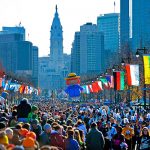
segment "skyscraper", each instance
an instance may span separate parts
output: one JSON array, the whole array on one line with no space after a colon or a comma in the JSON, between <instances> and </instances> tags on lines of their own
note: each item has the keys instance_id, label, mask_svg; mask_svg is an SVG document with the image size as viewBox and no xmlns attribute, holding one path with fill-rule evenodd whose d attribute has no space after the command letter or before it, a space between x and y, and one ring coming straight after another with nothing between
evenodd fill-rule
<instances>
[{"instance_id":1,"label":"skyscraper","mask_svg":"<svg viewBox=\"0 0 150 150\"><path fill-rule=\"evenodd\" d=\"M105 64L105 68L110 67L114 64L118 63L118 59L119 45L119 14L117 13L112 13L108 14L100 15L101 16L97 17L97 22L98 30L104 34L104 49L102 56L103 54L103 62L108 62Z\"/></svg>"},{"instance_id":2,"label":"skyscraper","mask_svg":"<svg viewBox=\"0 0 150 150\"><path fill-rule=\"evenodd\" d=\"M97 26L97 25L91 23L87 23L81 26L80 27L80 32L76 32L75 34L75 38L73 44L71 55L71 63L72 63L71 67L71 71L78 73L78 71L80 75L85 74L99 74L103 71L104 65L102 54L104 50L104 37L102 33L98 31Z\"/></svg>"},{"instance_id":3,"label":"skyscraper","mask_svg":"<svg viewBox=\"0 0 150 150\"><path fill-rule=\"evenodd\" d=\"M24 36L25 38L25 31L24 27L3 27L4 31L0 31L0 60L3 67L6 73L14 73L18 76L21 76L29 79L33 84L36 88L38 85L38 74L39 73L35 74L35 71L37 67L35 64L35 60L38 60L38 47L36 47L36 56L34 52L35 48L32 43L33 42L28 41L25 41ZM32 82L34 77L35 80L35 78L37 79Z\"/></svg>"},{"instance_id":4,"label":"skyscraper","mask_svg":"<svg viewBox=\"0 0 150 150\"><path fill-rule=\"evenodd\" d=\"M102 15L97 18L97 23L98 29L99 31L104 33L104 45L105 49L113 52L118 52L119 46L119 14L117 13L109 13L111 14L106 14Z\"/></svg>"},{"instance_id":5,"label":"skyscraper","mask_svg":"<svg viewBox=\"0 0 150 150\"><path fill-rule=\"evenodd\" d=\"M80 73L80 32L75 32L74 40L72 45L71 54L71 72L74 72L79 75Z\"/></svg>"},{"instance_id":6,"label":"skyscraper","mask_svg":"<svg viewBox=\"0 0 150 150\"><path fill-rule=\"evenodd\" d=\"M128 46L126 45L129 45L129 40L130 26L129 19L130 21L129 16L129 0L120 0L120 48L122 49L126 49L124 48Z\"/></svg>"},{"instance_id":7,"label":"skyscraper","mask_svg":"<svg viewBox=\"0 0 150 150\"><path fill-rule=\"evenodd\" d=\"M149 20L150 16L150 0L132 0L132 44L134 52L137 48L144 48L142 47L150 48L150 18Z\"/></svg>"}]
</instances>

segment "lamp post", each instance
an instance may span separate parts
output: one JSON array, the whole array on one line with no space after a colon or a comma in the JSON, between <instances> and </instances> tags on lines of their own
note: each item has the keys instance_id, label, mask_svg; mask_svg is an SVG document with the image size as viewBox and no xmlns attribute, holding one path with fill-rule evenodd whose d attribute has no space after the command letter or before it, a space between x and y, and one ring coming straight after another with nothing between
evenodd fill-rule
<instances>
[{"instance_id":1,"label":"lamp post","mask_svg":"<svg viewBox=\"0 0 150 150\"><path fill-rule=\"evenodd\" d=\"M113 65L112 69L113 73L115 70L120 70L120 66L118 65ZM115 106L117 103L117 91L118 90L114 89L115 95Z\"/></svg>"},{"instance_id":2,"label":"lamp post","mask_svg":"<svg viewBox=\"0 0 150 150\"><path fill-rule=\"evenodd\" d=\"M148 48L147 50L144 46L144 48L138 48L136 52L136 56L137 58L141 55L149 53L148 52ZM144 80L143 94L144 105L144 109L146 109L146 85ZM144 65L143 67L143 78L144 76Z\"/></svg>"},{"instance_id":3,"label":"lamp post","mask_svg":"<svg viewBox=\"0 0 150 150\"><path fill-rule=\"evenodd\" d=\"M126 63L126 61L129 65L131 62L131 57L129 55L128 57L122 58L121 64L123 67ZM126 86L128 87L128 91L126 92L128 92L128 96L127 103L130 104L130 96L131 98L130 91L130 86Z\"/></svg>"}]
</instances>

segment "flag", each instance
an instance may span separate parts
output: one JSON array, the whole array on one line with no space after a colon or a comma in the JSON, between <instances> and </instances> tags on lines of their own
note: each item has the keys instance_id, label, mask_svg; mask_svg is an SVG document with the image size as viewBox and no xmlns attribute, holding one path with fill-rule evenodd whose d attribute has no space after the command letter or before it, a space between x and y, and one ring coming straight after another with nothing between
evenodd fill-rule
<instances>
[{"instance_id":1,"label":"flag","mask_svg":"<svg viewBox=\"0 0 150 150\"><path fill-rule=\"evenodd\" d=\"M110 88L114 88L114 79L112 75L106 75L106 78L108 82Z\"/></svg>"},{"instance_id":2,"label":"flag","mask_svg":"<svg viewBox=\"0 0 150 150\"><path fill-rule=\"evenodd\" d=\"M23 94L25 89L25 85L21 85L19 89L20 94Z\"/></svg>"},{"instance_id":3,"label":"flag","mask_svg":"<svg viewBox=\"0 0 150 150\"><path fill-rule=\"evenodd\" d=\"M114 89L117 90L124 90L125 85L124 78L124 72L122 71L115 71L117 72L113 72L114 80Z\"/></svg>"},{"instance_id":4,"label":"flag","mask_svg":"<svg viewBox=\"0 0 150 150\"><path fill-rule=\"evenodd\" d=\"M97 82L93 82L92 85L93 94L94 93L98 93L100 89L100 88Z\"/></svg>"},{"instance_id":5,"label":"flag","mask_svg":"<svg viewBox=\"0 0 150 150\"><path fill-rule=\"evenodd\" d=\"M150 84L150 55L149 54L147 55L143 55L144 67L144 72L145 84Z\"/></svg>"},{"instance_id":6,"label":"flag","mask_svg":"<svg viewBox=\"0 0 150 150\"><path fill-rule=\"evenodd\" d=\"M106 78L100 78L100 80L104 86L105 89L109 89L110 88L108 82Z\"/></svg>"},{"instance_id":7,"label":"flag","mask_svg":"<svg viewBox=\"0 0 150 150\"><path fill-rule=\"evenodd\" d=\"M93 92L92 85L89 84L88 87L89 90L92 94Z\"/></svg>"},{"instance_id":8,"label":"flag","mask_svg":"<svg viewBox=\"0 0 150 150\"><path fill-rule=\"evenodd\" d=\"M90 94L90 91L88 85L86 85L86 93L89 94Z\"/></svg>"},{"instance_id":9,"label":"flag","mask_svg":"<svg viewBox=\"0 0 150 150\"><path fill-rule=\"evenodd\" d=\"M0 87L2 87L2 78L0 78Z\"/></svg>"},{"instance_id":10,"label":"flag","mask_svg":"<svg viewBox=\"0 0 150 150\"><path fill-rule=\"evenodd\" d=\"M101 91L103 90L102 83L101 81L96 81L100 89L98 90Z\"/></svg>"},{"instance_id":11,"label":"flag","mask_svg":"<svg viewBox=\"0 0 150 150\"><path fill-rule=\"evenodd\" d=\"M2 87L5 88L5 78L2 78Z\"/></svg>"},{"instance_id":12,"label":"flag","mask_svg":"<svg viewBox=\"0 0 150 150\"><path fill-rule=\"evenodd\" d=\"M29 90L28 87L29 86L25 86L24 90L24 94L29 94L29 91L27 90Z\"/></svg>"},{"instance_id":13,"label":"flag","mask_svg":"<svg viewBox=\"0 0 150 150\"><path fill-rule=\"evenodd\" d=\"M129 86L133 86L131 85L135 86L139 86L139 65L126 64L125 69L126 69L127 83Z\"/></svg>"}]
</instances>

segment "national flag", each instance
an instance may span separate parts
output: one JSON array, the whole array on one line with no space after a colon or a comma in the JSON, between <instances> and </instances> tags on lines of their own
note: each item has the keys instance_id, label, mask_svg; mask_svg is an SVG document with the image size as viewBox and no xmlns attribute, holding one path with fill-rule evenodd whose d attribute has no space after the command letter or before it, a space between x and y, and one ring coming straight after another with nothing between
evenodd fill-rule
<instances>
[{"instance_id":1,"label":"national flag","mask_svg":"<svg viewBox=\"0 0 150 150\"><path fill-rule=\"evenodd\" d=\"M101 81L96 81L100 89L98 90L101 91L103 90L102 83Z\"/></svg>"},{"instance_id":2,"label":"national flag","mask_svg":"<svg viewBox=\"0 0 150 150\"><path fill-rule=\"evenodd\" d=\"M25 86L24 90L24 94L29 94L28 90L28 86Z\"/></svg>"},{"instance_id":3,"label":"national flag","mask_svg":"<svg viewBox=\"0 0 150 150\"><path fill-rule=\"evenodd\" d=\"M16 85L15 83L10 83L9 88L10 91L14 91L13 90L15 91Z\"/></svg>"},{"instance_id":4,"label":"national flag","mask_svg":"<svg viewBox=\"0 0 150 150\"><path fill-rule=\"evenodd\" d=\"M93 81L92 86L93 93L98 93L100 88L98 85L98 83L94 82Z\"/></svg>"},{"instance_id":5,"label":"national flag","mask_svg":"<svg viewBox=\"0 0 150 150\"><path fill-rule=\"evenodd\" d=\"M103 77L104 78L100 78L100 80L104 86L105 89L109 89L110 88L108 83L107 79Z\"/></svg>"},{"instance_id":6,"label":"national flag","mask_svg":"<svg viewBox=\"0 0 150 150\"><path fill-rule=\"evenodd\" d=\"M88 86L89 91L92 93L93 93L92 85L90 83Z\"/></svg>"},{"instance_id":7,"label":"national flag","mask_svg":"<svg viewBox=\"0 0 150 150\"><path fill-rule=\"evenodd\" d=\"M127 79L127 83L129 86L133 86L131 85L135 86L139 86L139 65L127 64L125 66Z\"/></svg>"},{"instance_id":8,"label":"national flag","mask_svg":"<svg viewBox=\"0 0 150 150\"><path fill-rule=\"evenodd\" d=\"M5 88L5 78L2 78L2 87Z\"/></svg>"},{"instance_id":9,"label":"national flag","mask_svg":"<svg viewBox=\"0 0 150 150\"><path fill-rule=\"evenodd\" d=\"M2 78L0 78L0 87L2 87Z\"/></svg>"},{"instance_id":10,"label":"national flag","mask_svg":"<svg viewBox=\"0 0 150 150\"><path fill-rule=\"evenodd\" d=\"M111 75L107 75L105 76L108 82L110 88L114 88L114 77Z\"/></svg>"},{"instance_id":11,"label":"national flag","mask_svg":"<svg viewBox=\"0 0 150 150\"><path fill-rule=\"evenodd\" d=\"M117 72L113 72L114 80L114 89L117 90L124 90L125 84L124 77L125 79L124 74L124 72L122 71L115 71Z\"/></svg>"},{"instance_id":12,"label":"national flag","mask_svg":"<svg viewBox=\"0 0 150 150\"><path fill-rule=\"evenodd\" d=\"M88 85L86 85L86 93L89 94L90 94L90 91Z\"/></svg>"},{"instance_id":13,"label":"national flag","mask_svg":"<svg viewBox=\"0 0 150 150\"><path fill-rule=\"evenodd\" d=\"M144 67L144 72L145 84L150 84L150 54L146 55L143 55Z\"/></svg>"},{"instance_id":14,"label":"national flag","mask_svg":"<svg viewBox=\"0 0 150 150\"><path fill-rule=\"evenodd\" d=\"M83 91L81 92L86 93L86 85L84 85L80 87L84 88L83 89Z\"/></svg>"},{"instance_id":15,"label":"national flag","mask_svg":"<svg viewBox=\"0 0 150 150\"><path fill-rule=\"evenodd\" d=\"M25 89L25 85L21 85L19 89L20 94L23 94Z\"/></svg>"}]
</instances>

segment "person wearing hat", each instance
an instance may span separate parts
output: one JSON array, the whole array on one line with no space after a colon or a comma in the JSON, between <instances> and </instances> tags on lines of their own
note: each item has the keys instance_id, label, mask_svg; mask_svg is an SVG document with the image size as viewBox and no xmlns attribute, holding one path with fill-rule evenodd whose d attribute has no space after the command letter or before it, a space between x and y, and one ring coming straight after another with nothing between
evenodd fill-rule
<instances>
[{"instance_id":1,"label":"person wearing hat","mask_svg":"<svg viewBox=\"0 0 150 150\"><path fill-rule=\"evenodd\" d=\"M9 142L8 138L5 132L6 125L2 122L0 122L0 144L4 144L2 145L6 146L10 143Z\"/></svg>"},{"instance_id":2,"label":"person wearing hat","mask_svg":"<svg viewBox=\"0 0 150 150\"><path fill-rule=\"evenodd\" d=\"M104 137L102 133L103 132L101 132L97 129L97 125L94 121L91 125L91 129L87 135L86 138L86 144L87 150L103 150L104 148L105 142Z\"/></svg>"},{"instance_id":3,"label":"person wearing hat","mask_svg":"<svg viewBox=\"0 0 150 150\"><path fill-rule=\"evenodd\" d=\"M26 137L25 140L24 138L22 144L25 149L26 150L30 149L31 150L35 150L37 148L36 145L35 140L34 139L30 137Z\"/></svg>"},{"instance_id":4,"label":"person wearing hat","mask_svg":"<svg viewBox=\"0 0 150 150\"><path fill-rule=\"evenodd\" d=\"M148 128L146 127L144 127L141 132L141 135L138 140L138 144L139 150L149 150L150 148L150 132Z\"/></svg>"},{"instance_id":5,"label":"person wearing hat","mask_svg":"<svg viewBox=\"0 0 150 150\"><path fill-rule=\"evenodd\" d=\"M28 116L28 122L30 122L34 119L37 119L38 121L38 114L37 116L38 111L38 107L34 105L31 107L31 111Z\"/></svg>"},{"instance_id":6,"label":"person wearing hat","mask_svg":"<svg viewBox=\"0 0 150 150\"><path fill-rule=\"evenodd\" d=\"M131 149L132 149L132 139L134 135L134 131L133 128L130 127L130 124L128 119L126 118L124 118L124 124L125 126L122 130L122 134L124 135L126 143L128 144L128 148Z\"/></svg>"},{"instance_id":7,"label":"person wearing hat","mask_svg":"<svg viewBox=\"0 0 150 150\"><path fill-rule=\"evenodd\" d=\"M40 145L49 145L50 143L50 138L51 132L52 128L51 130L51 125L47 123L43 126L43 128L44 130L40 136Z\"/></svg>"},{"instance_id":8,"label":"person wearing hat","mask_svg":"<svg viewBox=\"0 0 150 150\"><path fill-rule=\"evenodd\" d=\"M36 139L39 141L40 140L40 136L42 132L42 128L41 125L40 125L38 120L37 119L33 119L35 120L32 120L31 125L31 131L33 131L36 135Z\"/></svg>"},{"instance_id":9,"label":"person wearing hat","mask_svg":"<svg viewBox=\"0 0 150 150\"><path fill-rule=\"evenodd\" d=\"M31 106L28 102L28 99L24 98L23 98L20 103L17 107L17 114L18 122L20 122L27 123L28 121L28 115L31 111Z\"/></svg>"}]
</instances>

